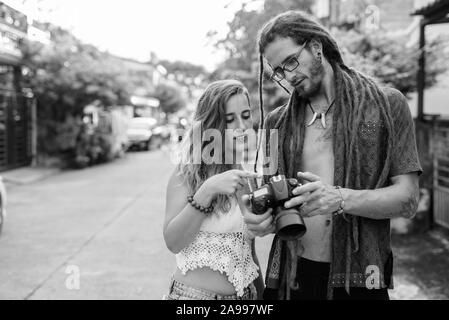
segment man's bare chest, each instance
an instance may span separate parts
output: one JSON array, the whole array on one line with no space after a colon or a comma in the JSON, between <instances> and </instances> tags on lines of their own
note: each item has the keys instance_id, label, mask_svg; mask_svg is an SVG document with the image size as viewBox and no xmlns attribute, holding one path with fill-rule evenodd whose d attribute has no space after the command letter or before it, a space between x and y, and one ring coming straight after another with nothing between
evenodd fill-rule
<instances>
[{"instance_id":1,"label":"man's bare chest","mask_svg":"<svg viewBox=\"0 0 449 320\"><path fill-rule=\"evenodd\" d=\"M333 183L334 169L333 136L331 120L325 128L322 127L321 123L317 122L310 126L306 127L304 141L302 156L303 171L311 172L321 177L325 181L329 183Z\"/></svg>"},{"instance_id":2,"label":"man's bare chest","mask_svg":"<svg viewBox=\"0 0 449 320\"><path fill-rule=\"evenodd\" d=\"M303 155L304 157L310 156L314 158L333 154L333 139L332 124L328 123L327 127L323 128L320 122L316 122L308 127L306 127L304 140Z\"/></svg>"}]
</instances>

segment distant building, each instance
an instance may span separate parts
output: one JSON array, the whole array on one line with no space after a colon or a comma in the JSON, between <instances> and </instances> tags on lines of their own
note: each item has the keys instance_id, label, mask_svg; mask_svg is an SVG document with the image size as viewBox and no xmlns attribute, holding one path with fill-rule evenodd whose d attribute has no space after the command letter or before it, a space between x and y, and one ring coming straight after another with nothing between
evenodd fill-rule
<instances>
[{"instance_id":1,"label":"distant building","mask_svg":"<svg viewBox=\"0 0 449 320\"><path fill-rule=\"evenodd\" d=\"M42 43L43 44L50 44L51 40L51 36L50 32L43 30L40 26L36 21L32 21L29 25L28 27L28 31L27 35L29 40Z\"/></svg>"},{"instance_id":2,"label":"distant building","mask_svg":"<svg viewBox=\"0 0 449 320\"><path fill-rule=\"evenodd\" d=\"M378 31L395 36L407 37L409 46L416 46L419 42L420 17L411 15L416 9L447 0L336 0L315 0L314 5L313 12L328 28L337 27L350 29L354 28L364 32ZM446 102L448 97L449 77L449 72L440 77L438 83L434 86L426 90L425 101L427 112L438 114L449 114ZM439 24L426 28L426 38L429 40L440 36L449 35L449 26L446 24ZM413 93L409 102L412 114L417 116L417 95ZM446 50L449 50L448 45Z\"/></svg>"},{"instance_id":3,"label":"distant building","mask_svg":"<svg viewBox=\"0 0 449 320\"><path fill-rule=\"evenodd\" d=\"M142 62L132 59L120 57L115 57L118 59L133 73L140 76L141 79L146 79L141 83L136 84L136 89L131 99L131 103L134 108L134 115L144 117L152 117L160 120L164 118L163 112L161 111L160 102L155 96L157 86L165 81L166 71L162 66L153 64L148 62Z\"/></svg>"},{"instance_id":4,"label":"distant building","mask_svg":"<svg viewBox=\"0 0 449 320\"><path fill-rule=\"evenodd\" d=\"M418 2L422 3L424 1L414 0L368 0L364 1L356 0L316 0L315 5L315 14L330 26L335 26L352 28L356 28L362 30L379 30L390 31L405 30L418 19L409 15L417 5Z\"/></svg>"},{"instance_id":5,"label":"distant building","mask_svg":"<svg viewBox=\"0 0 449 320\"><path fill-rule=\"evenodd\" d=\"M29 92L27 93L20 86L22 73L20 44L27 37L28 25L27 16L20 11L0 0L0 171L27 165L31 163L34 152L35 133L33 120L34 116L33 101Z\"/></svg>"},{"instance_id":6,"label":"distant building","mask_svg":"<svg viewBox=\"0 0 449 320\"><path fill-rule=\"evenodd\" d=\"M9 6L2 1L0 1L0 51L2 64L18 65L22 56L19 46L22 40L27 37L28 24L26 15L19 11Z\"/></svg>"}]
</instances>

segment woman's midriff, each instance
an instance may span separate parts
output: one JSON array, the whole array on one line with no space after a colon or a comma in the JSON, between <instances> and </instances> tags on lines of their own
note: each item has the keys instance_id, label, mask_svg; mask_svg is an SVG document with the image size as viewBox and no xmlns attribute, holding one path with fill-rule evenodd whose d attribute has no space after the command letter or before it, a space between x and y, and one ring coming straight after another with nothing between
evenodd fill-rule
<instances>
[{"instance_id":1,"label":"woman's midriff","mask_svg":"<svg viewBox=\"0 0 449 320\"><path fill-rule=\"evenodd\" d=\"M181 270L178 267L174 275L174 279L184 284L201 289L212 291L218 294L225 295L231 295L236 293L235 289L231 282L228 279L226 274L223 274L218 271L215 271L208 267L205 267L187 271L185 275L183 275Z\"/></svg>"}]
</instances>

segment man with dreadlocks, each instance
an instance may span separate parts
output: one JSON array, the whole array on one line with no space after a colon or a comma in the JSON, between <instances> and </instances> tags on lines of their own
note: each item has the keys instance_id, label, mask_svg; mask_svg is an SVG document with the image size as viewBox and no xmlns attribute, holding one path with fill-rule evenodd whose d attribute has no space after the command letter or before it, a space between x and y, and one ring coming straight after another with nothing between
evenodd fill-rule
<instances>
[{"instance_id":1,"label":"man with dreadlocks","mask_svg":"<svg viewBox=\"0 0 449 320\"><path fill-rule=\"evenodd\" d=\"M412 217L416 211L419 194L418 180L422 171L417 154L413 121L405 98L398 90L379 86L376 82L345 64L335 39L318 23L304 12L290 11L275 17L262 28L258 43L260 55L260 89L261 111L263 117L262 83L265 63L272 79L284 87L285 81L294 88L288 103L269 113L263 123L267 134L273 129L278 129L279 141L277 146L267 146L264 150L270 157L277 156L278 174L301 179L303 185L293 190L294 196L285 207L300 207L300 213L304 218L308 231L299 241L282 241L275 235L269 257L264 297L268 299L389 299L387 288L392 288L392 254L390 244L390 219L396 217ZM273 218L245 212L245 219L250 230L261 237L273 230Z\"/></svg>"}]
</instances>

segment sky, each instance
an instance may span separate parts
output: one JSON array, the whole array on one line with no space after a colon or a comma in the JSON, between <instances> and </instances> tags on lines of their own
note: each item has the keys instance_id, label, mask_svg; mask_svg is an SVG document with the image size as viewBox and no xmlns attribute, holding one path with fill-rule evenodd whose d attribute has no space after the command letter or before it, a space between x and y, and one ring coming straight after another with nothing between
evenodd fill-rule
<instances>
[{"instance_id":1,"label":"sky","mask_svg":"<svg viewBox=\"0 0 449 320\"><path fill-rule=\"evenodd\" d=\"M207 70L212 71L216 65L224 59L224 54L215 51L213 47L207 43L206 35L209 30L217 30L223 37L228 30L227 23L232 20L234 12L238 10L243 2L251 2L250 9L259 9L264 0L1 0L8 4L18 7L30 15L35 16L40 20L47 20L71 30L78 37L85 42L93 44L114 54L142 61L148 61L151 52L155 52L160 59L177 60L187 61L196 64L205 66ZM449 84L449 73L438 87L426 91L425 100L429 113L447 113L447 107L445 103ZM37 2L43 10L39 13L36 9ZM412 100L417 100L413 95ZM416 112L414 107L411 112ZM412 106L417 104L412 102Z\"/></svg>"},{"instance_id":2,"label":"sky","mask_svg":"<svg viewBox=\"0 0 449 320\"><path fill-rule=\"evenodd\" d=\"M210 71L223 59L223 52L217 52L208 42L206 35L209 30L216 30L222 35L226 34L228 21L232 20L233 14L240 6L243 0L72 0L40 0L40 6L44 9L41 13L37 13L35 4L38 0L27 0L24 5L27 10L42 20L48 20L69 29L78 37L85 42L90 43L117 55L144 61L148 59L152 50L160 59L181 60L203 65ZM10 3L19 3L23 0L9 0Z\"/></svg>"}]
</instances>

